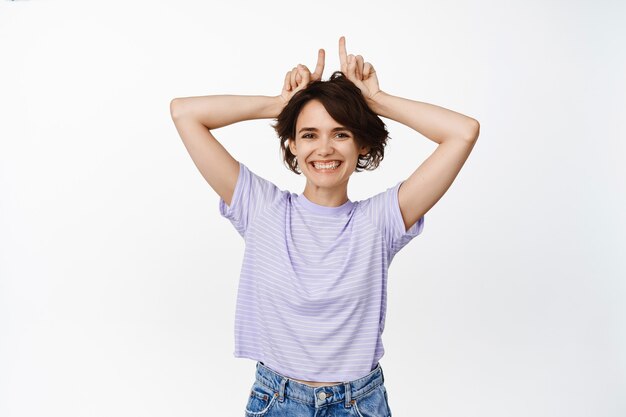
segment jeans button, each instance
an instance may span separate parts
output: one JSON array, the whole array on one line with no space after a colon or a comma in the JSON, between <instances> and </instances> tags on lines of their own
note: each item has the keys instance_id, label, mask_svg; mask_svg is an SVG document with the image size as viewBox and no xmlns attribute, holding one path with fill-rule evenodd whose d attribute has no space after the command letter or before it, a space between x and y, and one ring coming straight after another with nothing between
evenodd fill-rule
<instances>
[{"instance_id":1,"label":"jeans button","mask_svg":"<svg viewBox=\"0 0 626 417\"><path fill-rule=\"evenodd\" d=\"M324 391L320 391L318 394L318 398L320 401L324 401L326 398L326 393Z\"/></svg>"}]
</instances>

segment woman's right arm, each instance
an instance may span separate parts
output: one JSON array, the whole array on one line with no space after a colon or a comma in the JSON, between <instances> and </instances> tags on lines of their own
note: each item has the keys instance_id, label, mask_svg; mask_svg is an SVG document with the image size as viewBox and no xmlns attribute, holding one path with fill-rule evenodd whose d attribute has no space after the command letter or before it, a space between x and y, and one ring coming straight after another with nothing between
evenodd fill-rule
<instances>
[{"instance_id":1,"label":"woman's right arm","mask_svg":"<svg viewBox=\"0 0 626 417\"><path fill-rule=\"evenodd\" d=\"M239 174L239 163L214 137L211 130L226 126L241 121L268 118L276 118L293 95L307 86L309 82L320 79L323 71L324 63L324 50L318 52L318 60L315 72L311 74L306 66L300 65L287 72L281 94L275 97L222 95L176 98L170 102L170 113L180 136L195 165L208 183L226 203L230 206Z\"/></svg>"},{"instance_id":2,"label":"woman's right arm","mask_svg":"<svg viewBox=\"0 0 626 417\"><path fill-rule=\"evenodd\" d=\"M176 98L171 101L170 108L173 119L192 119L200 123L209 129L214 129L226 126L241 121L276 117L285 105L285 100L279 96L274 97L264 96L218 95L208 96Z\"/></svg>"},{"instance_id":3,"label":"woman's right arm","mask_svg":"<svg viewBox=\"0 0 626 417\"><path fill-rule=\"evenodd\" d=\"M240 121L264 118L274 118L279 114L285 103L284 99L279 96L274 97L258 96L229 96L219 95L214 96L175 98L170 102L170 111L173 121L182 140L195 165L207 182L226 203L230 205L239 174L239 163L216 139L210 130L229 125Z\"/></svg>"}]
</instances>

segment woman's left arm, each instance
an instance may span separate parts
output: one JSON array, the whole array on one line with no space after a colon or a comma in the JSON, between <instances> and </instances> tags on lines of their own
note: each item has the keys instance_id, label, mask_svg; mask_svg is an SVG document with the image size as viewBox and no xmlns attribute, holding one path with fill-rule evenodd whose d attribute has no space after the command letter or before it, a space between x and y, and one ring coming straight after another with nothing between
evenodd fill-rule
<instances>
[{"instance_id":1,"label":"woman's left arm","mask_svg":"<svg viewBox=\"0 0 626 417\"><path fill-rule=\"evenodd\" d=\"M434 151L401 185L398 196L401 213L407 230L439 201L453 183L472 150L478 138L480 126L478 122L474 119L438 106L393 96L380 91L373 99L368 101L373 111L382 116L396 121L410 127L439 145Z\"/></svg>"},{"instance_id":2,"label":"woman's left arm","mask_svg":"<svg viewBox=\"0 0 626 417\"><path fill-rule=\"evenodd\" d=\"M341 37L339 43L339 52L342 72L359 87L371 109L379 115L396 121L410 127L439 145L435 150L401 185L398 196L400 208L405 226L407 230L412 226L436 204L449 188L460 171L472 150L479 135L480 126L477 120L438 106L394 96L380 90L375 70L371 64L363 61L362 56L346 55L345 38Z\"/></svg>"},{"instance_id":3,"label":"woman's left arm","mask_svg":"<svg viewBox=\"0 0 626 417\"><path fill-rule=\"evenodd\" d=\"M371 99L366 100L370 108L379 115L396 121L410 127L429 139L439 144L454 140L463 140L467 142L475 142L479 134L479 123L475 119L445 108L431 104L394 96L379 90L377 94Z\"/></svg>"}]
</instances>

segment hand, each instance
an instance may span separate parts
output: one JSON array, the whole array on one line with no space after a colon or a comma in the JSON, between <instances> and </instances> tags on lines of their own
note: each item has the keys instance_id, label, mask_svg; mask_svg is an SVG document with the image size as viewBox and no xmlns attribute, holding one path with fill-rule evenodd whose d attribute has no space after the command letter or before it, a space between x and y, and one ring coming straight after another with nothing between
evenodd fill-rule
<instances>
[{"instance_id":1,"label":"hand","mask_svg":"<svg viewBox=\"0 0 626 417\"><path fill-rule=\"evenodd\" d=\"M280 95L286 104L295 93L305 88L311 82L317 81L321 79L324 67L325 59L325 53L324 49L320 49L318 53L318 59L314 73L310 73L309 69L304 65L299 64L286 74L283 88Z\"/></svg>"},{"instance_id":2,"label":"hand","mask_svg":"<svg viewBox=\"0 0 626 417\"><path fill-rule=\"evenodd\" d=\"M361 55L354 56L353 54L347 55L345 43L345 37L342 36L339 40L339 53L341 72L360 89L364 97L368 100L373 99L375 95L379 93L380 90L376 73L371 63L365 62Z\"/></svg>"}]
</instances>

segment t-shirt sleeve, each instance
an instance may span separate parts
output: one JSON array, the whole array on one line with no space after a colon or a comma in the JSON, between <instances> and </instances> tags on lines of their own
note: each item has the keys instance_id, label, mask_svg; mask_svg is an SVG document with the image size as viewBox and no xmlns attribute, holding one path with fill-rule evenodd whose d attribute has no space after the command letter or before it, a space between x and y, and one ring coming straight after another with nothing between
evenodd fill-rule
<instances>
[{"instance_id":1,"label":"t-shirt sleeve","mask_svg":"<svg viewBox=\"0 0 626 417\"><path fill-rule=\"evenodd\" d=\"M424 215L419 219L407 230L406 230L400 209L398 197L399 188L403 182L402 180L394 186L370 198L367 207L370 216L378 228L383 234L388 247L390 259L415 237L422 233L424 225Z\"/></svg>"},{"instance_id":2,"label":"t-shirt sleeve","mask_svg":"<svg viewBox=\"0 0 626 417\"><path fill-rule=\"evenodd\" d=\"M229 220L242 237L245 237L246 232L257 216L281 198L284 192L271 182L255 174L246 167L243 163L239 162L240 169L230 207L221 197L219 201L219 210L221 215Z\"/></svg>"}]
</instances>

